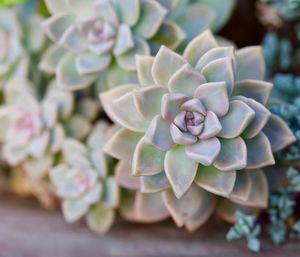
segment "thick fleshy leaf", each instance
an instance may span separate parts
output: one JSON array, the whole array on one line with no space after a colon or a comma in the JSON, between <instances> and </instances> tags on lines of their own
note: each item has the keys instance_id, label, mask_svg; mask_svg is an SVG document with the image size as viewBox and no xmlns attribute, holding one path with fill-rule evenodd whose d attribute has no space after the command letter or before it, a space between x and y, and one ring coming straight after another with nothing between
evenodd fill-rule
<instances>
[{"instance_id":1,"label":"thick fleshy leaf","mask_svg":"<svg viewBox=\"0 0 300 257\"><path fill-rule=\"evenodd\" d=\"M251 207L266 208L268 204L268 197L269 193L267 180L262 170L248 170L245 172L248 172L251 177L252 183L250 194L247 200L245 201L239 201L235 200L235 202L241 204L241 205Z\"/></svg>"},{"instance_id":2,"label":"thick fleshy leaf","mask_svg":"<svg viewBox=\"0 0 300 257\"><path fill-rule=\"evenodd\" d=\"M273 87L273 84L265 81L261 81L252 79L246 79L248 80L244 80L238 81L235 85L233 95L239 96L239 95L254 99L255 100L264 105L266 104L270 94Z\"/></svg>"},{"instance_id":3,"label":"thick fleshy leaf","mask_svg":"<svg viewBox=\"0 0 300 257\"><path fill-rule=\"evenodd\" d=\"M235 214L237 210L241 210L242 208L243 207L227 199L223 198L218 203L216 210L216 214L222 219L229 223L235 223L236 219L235 218ZM243 209L244 211L244 208Z\"/></svg>"},{"instance_id":4,"label":"thick fleshy leaf","mask_svg":"<svg viewBox=\"0 0 300 257\"><path fill-rule=\"evenodd\" d=\"M115 1L116 7L117 5L118 12L121 22L126 24L130 26L130 27L136 24L139 18L141 10L140 9L140 1L138 0L123 0L121 1Z\"/></svg>"},{"instance_id":5,"label":"thick fleshy leaf","mask_svg":"<svg viewBox=\"0 0 300 257\"><path fill-rule=\"evenodd\" d=\"M58 106L54 101L50 100L44 100L41 105L43 122L44 122L46 127L50 128L54 128L53 127L57 121L58 111Z\"/></svg>"},{"instance_id":6,"label":"thick fleshy leaf","mask_svg":"<svg viewBox=\"0 0 300 257\"><path fill-rule=\"evenodd\" d=\"M152 176L142 176L141 179L141 192L146 193L153 193L163 191L169 188L170 186L170 184L166 175L164 171Z\"/></svg>"},{"instance_id":7,"label":"thick fleshy leaf","mask_svg":"<svg viewBox=\"0 0 300 257\"><path fill-rule=\"evenodd\" d=\"M223 116L228 112L229 108L229 102L227 93L226 84L225 82L216 82L212 83L206 83L199 86L196 90L194 96L199 99L200 99L202 103L203 103L207 110L214 112L218 117L222 117Z\"/></svg>"},{"instance_id":8,"label":"thick fleshy leaf","mask_svg":"<svg viewBox=\"0 0 300 257\"><path fill-rule=\"evenodd\" d=\"M65 220L70 223L74 222L78 220L83 217L83 215L88 211L89 205L81 198L77 198L79 199L71 199L63 201L62 205L62 209Z\"/></svg>"},{"instance_id":9,"label":"thick fleshy leaf","mask_svg":"<svg viewBox=\"0 0 300 257\"><path fill-rule=\"evenodd\" d=\"M152 68L152 74L153 78L157 85L163 85L167 86L170 78L172 77L174 73L182 67L186 62L180 55L176 53L164 46L161 46L161 47L156 56L153 63Z\"/></svg>"},{"instance_id":10,"label":"thick fleshy leaf","mask_svg":"<svg viewBox=\"0 0 300 257\"><path fill-rule=\"evenodd\" d=\"M234 48L232 47L215 47L217 48L213 48L206 52L199 60L196 65L196 70L201 71L206 65L215 60L222 58L228 57L233 59L234 57Z\"/></svg>"},{"instance_id":11,"label":"thick fleshy leaf","mask_svg":"<svg viewBox=\"0 0 300 257\"><path fill-rule=\"evenodd\" d=\"M55 15L49 18L43 22L43 25L45 33L55 42L57 42L68 28L72 25L73 25L75 21L75 17L73 14L69 13L60 13L62 14Z\"/></svg>"},{"instance_id":12,"label":"thick fleshy leaf","mask_svg":"<svg viewBox=\"0 0 300 257\"><path fill-rule=\"evenodd\" d=\"M45 176L50 168L54 166L53 165L54 161L53 156L49 155L45 155L38 159L29 159L24 162L22 166L24 169L26 173L27 179L31 180L42 180Z\"/></svg>"},{"instance_id":13,"label":"thick fleshy leaf","mask_svg":"<svg viewBox=\"0 0 300 257\"><path fill-rule=\"evenodd\" d=\"M236 178L234 186L229 198L232 200L245 201L249 198L251 189L252 187L252 182L251 178L249 174L252 171L245 170L241 170L236 173Z\"/></svg>"},{"instance_id":14,"label":"thick fleshy leaf","mask_svg":"<svg viewBox=\"0 0 300 257\"><path fill-rule=\"evenodd\" d=\"M134 205L134 209L137 221L145 223L161 221L169 217L169 213L162 199L162 197L161 193L150 193L152 194L137 193L136 196Z\"/></svg>"},{"instance_id":15,"label":"thick fleshy leaf","mask_svg":"<svg viewBox=\"0 0 300 257\"><path fill-rule=\"evenodd\" d=\"M112 156L115 158L122 160L131 161L130 158L132 158L135 149L137 144L143 135L144 134L135 132L125 129L120 129L107 141L103 149L103 151Z\"/></svg>"},{"instance_id":16,"label":"thick fleshy leaf","mask_svg":"<svg viewBox=\"0 0 300 257\"><path fill-rule=\"evenodd\" d=\"M205 31L191 41L187 46L183 54L183 56L191 65L195 67L200 58L209 50L218 46L217 42L212 34L210 30L205 30Z\"/></svg>"},{"instance_id":17,"label":"thick fleshy leaf","mask_svg":"<svg viewBox=\"0 0 300 257\"><path fill-rule=\"evenodd\" d=\"M108 208L115 208L118 206L119 202L120 194L119 189L119 185L118 185L116 180L115 177L111 176L109 176L104 180L102 185L103 185L102 195L101 196L103 204Z\"/></svg>"},{"instance_id":18,"label":"thick fleshy leaf","mask_svg":"<svg viewBox=\"0 0 300 257\"><path fill-rule=\"evenodd\" d=\"M117 56L123 54L127 51L134 47L134 43L131 31L129 27L127 25L123 24L121 25L120 25L116 39L115 45L113 50L113 54Z\"/></svg>"},{"instance_id":19,"label":"thick fleshy leaf","mask_svg":"<svg viewBox=\"0 0 300 257\"><path fill-rule=\"evenodd\" d=\"M168 87L171 93L183 93L191 97L193 97L195 91L198 86L206 82L205 78L188 64L185 64L171 77L168 83Z\"/></svg>"},{"instance_id":20,"label":"thick fleshy leaf","mask_svg":"<svg viewBox=\"0 0 300 257\"><path fill-rule=\"evenodd\" d=\"M72 10L74 12L78 15L83 16L89 18L94 15L95 12L94 7L94 0L84 0L86 1L78 0L64 0L65 3L66 1L68 5Z\"/></svg>"},{"instance_id":21,"label":"thick fleshy leaf","mask_svg":"<svg viewBox=\"0 0 300 257\"><path fill-rule=\"evenodd\" d=\"M178 199L182 197L187 191L191 186L195 178L198 166L198 163L190 158L186 155L184 146L177 146L170 150L166 153L164 165L165 171L172 188L175 195Z\"/></svg>"},{"instance_id":22,"label":"thick fleshy leaf","mask_svg":"<svg viewBox=\"0 0 300 257\"><path fill-rule=\"evenodd\" d=\"M138 143L135 149L133 157L132 170L132 174L135 175L140 175L145 176L154 175L160 172L164 169L164 166L165 152L159 150L153 146L149 144L145 143L144 138L142 138Z\"/></svg>"},{"instance_id":23,"label":"thick fleshy leaf","mask_svg":"<svg viewBox=\"0 0 300 257\"><path fill-rule=\"evenodd\" d=\"M227 138L234 138L242 134L243 132L253 119L255 115L255 112L245 103L239 100L232 100L229 105L229 110L227 114L225 116L220 119L222 130L219 132L218 137Z\"/></svg>"},{"instance_id":24,"label":"thick fleshy leaf","mask_svg":"<svg viewBox=\"0 0 300 257\"><path fill-rule=\"evenodd\" d=\"M199 136L199 138L205 140L213 137L217 135L222 129L222 127L219 120L217 116L214 112L210 111L208 111L204 121L204 126L203 130Z\"/></svg>"},{"instance_id":25,"label":"thick fleshy leaf","mask_svg":"<svg viewBox=\"0 0 300 257\"><path fill-rule=\"evenodd\" d=\"M115 214L114 210L110 208L106 208L103 204L99 203L97 205L93 206L86 216L86 221L89 228L93 231L99 234L103 234L107 232L110 228L114 222Z\"/></svg>"},{"instance_id":26,"label":"thick fleshy leaf","mask_svg":"<svg viewBox=\"0 0 300 257\"><path fill-rule=\"evenodd\" d=\"M207 82L216 82L225 81L226 83L228 95L231 95L232 92L234 87L234 76L233 63L233 59L228 57L224 57L226 58L221 58L213 61L204 66L202 70L201 69L201 74L206 78Z\"/></svg>"},{"instance_id":27,"label":"thick fleshy leaf","mask_svg":"<svg viewBox=\"0 0 300 257\"><path fill-rule=\"evenodd\" d=\"M120 160L115 169L115 178L119 185L125 188L133 190L139 190L140 188L140 178L132 175L132 164L126 160L122 160L121 162Z\"/></svg>"},{"instance_id":28,"label":"thick fleshy leaf","mask_svg":"<svg viewBox=\"0 0 300 257\"><path fill-rule=\"evenodd\" d=\"M78 115L73 115L67 122L65 125L66 134L71 137L81 140L87 136L91 129L91 125L89 121L83 117Z\"/></svg>"},{"instance_id":29,"label":"thick fleshy leaf","mask_svg":"<svg viewBox=\"0 0 300 257\"><path fill-rule=\"evenodd\" d=\"M186 34L185 33L180 26L179 26L174 22L167 20L162 23L161 26L154 37L150 39L153 43L154 41L156 43L152 45L155 50L158 51L161 45L163 45L171 49L177 49L186 38Z\"/></svg>"},{"instance_id":30,"label":"thick fleshy leaf","mask_svg":"<svg viewBox=\"0 0 300 257\"><path fill-rule=\"evenodd\" d=\"M129 50L122 54L117 56L116 59L119 66L125 70L131 71L132 70L136 70L136 55L149 55L150 53L150 49L148 45L147 41L141 38L135 38L134 41L134 46Z\"/></svg>"},{"instance_id":31,"label":"thick fleshy leaf","mask_svg":"<svg viewBox=\"0 0 300 257\"><path fill-rule=\"evenodd\" d=\"M180 93L170 93L163 95L161 102L161 114L163 118L171 122L173 121L177 114L179 114L181 110L180 109L181 105L187 101L189 99L187 95Z\"/></svg>"},{"instance_id":32,"label":"thick fleshy leaf","mask_svg":"<svg viewBox=\"0 0 300 257\"><path fill-rule=\"evenodd\" d=\"M80 75L76 67L76 55L66 54L59 63L57 69L57 82L58 86L63 88L67 90L76 90L84 88L90 85L96 78L96 74L90 75Z\"/></svg>"},{"instance_id":33,"label":"thick fleshy leaf","mask_svg":"<svg viewBox=\"0 0 300 257\"><path fill-rule=\"evenodd\" d=\"M163 193L163 199L165 203L165 204L177 226L182 227L186 221L187 221L194 215L201 205L202 199L205 195L204 190L193 184L189 188L187 192L179 199L177 199L171 189L164 192Z\"/></svg>"},{"instance_id":34,"label":"thick fleshy leaf","mask_svg":"<svg viewBox=\"0 0 300 257\"><path fill-rule=\"evenodd\" d=\"M189 232L193 232L194 231L203 225L212 215L215 209L217 203L217 199L214 195L209 193L205 191L203 191L203 196L201 200L201 204L200 206L194 215L185 222L185 226Z\"/></svg>"},{"instance_id":35,"label":"thick fleshy leaf","mask_svg":"<svg viewBox=\"0 0 300 257\"><path fill-rule=\"evenodd\" d=\"M106 69L109 65L111 61L111 56L109 55L101 55L99 56L92 53L84 53L77 56L76 61L76 68L79 74L82 75L87 75L99 72L102 70Z\"/></svg>"},{"instance_id":36,"label":"thick fleshy leaf","mask_svg":"<svg viewBox=\"0 0 300 257\"><path fill-rule=\"evenodd\" d=\"M258 102L250 98L246 98L241 96L236 98L246 103L251 109L255 111L255 115L251 122L248 126L243 133L243 137L246 138L252 138L256 136L264 127L268 121L271 115L270 111L264 106Z\"/></svg>"},{"instance_id":37,"label":"thick fleshy leaf","mask_svg":"<svg viewBox=\"0 0 300 257\"><path fill-rule=\"evenodd\" d=\"M39 67L40 69L49 73L54 73L60 60L61 60L64 55L66 51L63 47L57 45L53 45L48 48L43 55L39 64Z\"/></svg>"},{"instance_id":38,"label":"thick fleshy leaf","mask_svg":"<svg viewBox=\"0 0 300 257\"><path fill-rule=\"evenodd\" d=\"M220 170L225 171L239 170L245 168L247 163L247 150L246 145L242 138L238 137L237 138L229 139L224 139L220 140L221 142L221 150L219 154L214 163L214 166Z\"/></svg>"},{"instance_id":39,"label":"thick fleshy leaf","mask_svg":"<svg viewBox=\"0 0 300 257\"><path fill-rule=\"evenodd\" d=\"M45 3L49 12L52 14L62 13L69 10L69 6L67 5L66 1L49 0L45 0Z\"/></svg>"},{"instance_id":40,"label":"thick fleshy leaf","mask_svg":"<svg viewBox=\"0 0 300 257\"><path fill-rule=\"evenodd\" d=\"M221 171L216 168L212 166L207 166L199 165L197 174L195 178L195 183L207 191L208 191L214 194L226 197L230 196L229 195L233 190L235 184L236 178L236 171L226 171L228 172Z\"/></svg>"},{"instance_id":41,"label":"thick fleshy leaf","mask_svg":"<svg viewBox=\"0 0 300 257\"><path fill-rule=\"evenodd\" d=\"M88 44L86 37L80 33L79 28L73 25L67 29L61 37L59 41L59 44L71 51L78 53L85 52L83 51L87 50Z\"/></svg>"},{"instance_id":42,"label":"thick fleshy leaf","mask_svg":"<svg viewBox=\"0 0 300 257\"><path fill-rule=\"evenodd\" d=\"M183 145L188 145L193 144L197 142L197 137L192 135L191 133L182 132L178 127L173 124L171 124L170 127L170 131L172 139L176 144Z\"/></svg>"},{"instance_id":43,"label":"thick fleshy leaf","mask_svg":"<svg viewBox=\"0 0 300 257\"><path fill-rule=\"evenodd\" d=\"M150 86L155 85L155 83L152 77L152 66L154 61L154 57L150 56L144 56L138 55L136 56L136 60L137 72L139 81L142 86Z\"/></svg>"},{"instance_id":44,"label":"thick fleshy leaf","mask_svg":"<svg viewBox=\"0 0 300 257\"><path fill-rule=\"evenodd\" d=\"M186 148L186 155L195 161L204 165L207 166L211 165L214 161L215 159L218 155L221 149L221 145L219 140L216 137L205 140L200 140L196 143L191 145L187 145Z\"/></svg>"},{"instance_id":45,"label":"thick fleshy leaf","mask_svg":"<svg viewBox=\"0 0 300 257\"><path fill-rule=\"evenodd\" d=\"M251 47L246 47L236 51L235 53L236 57L236 81L243 80L251 79L260 80L264 80L265 74L265 65L263 53L262 48L259 46L249 46Z\"/></svg>"},{"instance_id":46,"label":"thick fleshy leaf","mask_svg":"<svg viewBox=\"0 0 300 257\"><path fill-rule=\"evenodd\" d=\"M170 123L162 118L160 115L154 117L150 124L148 129L145 134L145 138L144 136L145 142L146 142L151 144L157 148L163 151L167 151L173 147L174 143L171 136L170 129Z\"/></svg>"},{"instance_id":47,"label":"thick fleshy leaf","mask_svg":"<svg viewBox=\"0 0 300 257\"><path fill-rule=\"evenodd\" d=\"M189 4L181 14L177 17L176 18L176 23L180 25L180 27L184 30L187 35L187 41L190 41L202 32L211 27L216 18L216 14L209 8L201 3L196 3L192 4ZM198 18L201 17L201 19Z\"/></svg>"},{"instance_id":48,"label":"thick fleshy leaf","mask_svg":"<svg viewBox=\"0 0 300 257\"><path fill-rule=\"evenodd\" d=\"M65 131L62 125L60 124L56 124L52 131L51 130L50 139L49 151L52 153L56 153L61 150L65 139Z\"/></svg>"},{"instance_id":49,"label":"thick fleshy leaf","mask_svg":"<svg viewBox=\"0 0 300 257\"><path fill-rule=\"evenodd\" d=\"M256 169L275 164L274 156L273 156L270 142L269 141L265 134L261 132L256 136L253 138L245 140L245 141L247 148L247 169Z\"/></svg>"},{"instance_id":50,"label":"thick fleshy leaf","mask_svg":"<svg viewBox=\"0 0 300 257\"><path fill-rule=\"evenodd\" d=\"M167 10L161 5L158 2L154 1L144 0L146 1L141 2L141 15L137 24L134 28L134 32L146 39L149 39L155 35L162 23L167 13Z\"/></svg>"},{"instance_id":51,"label":"thick fleshy leaf","mask_svg":"<svg viewBox=\"0 0 300 257\"><path fill-rule=\"evenodd\" d=\"M145 119L150 120L161 112L161 104L163 95L167 93L168 91L166 87L158 86L154 86L156 87L148 87L136 89L133 93L134 97L134 99L137 110Z\"/></svg>"},{"instance_id":52,"label":"thick fleshy leaf","mask_svg":"<svg viewBox=\"0 0 300 257\"><path fill-rule=\"evenodd\" d=\"M297 140L288 126L281 118L277 116L272 114L266 125L263 130L264 134L267 136L271 144L272 151L275 152L280 150L291 144Z\"/></svg>"},{"instance_id":53,"label":"thick fleshy leaf","mask_svg":"<svg viewBox=\"0 0 300 257\"><path fill-rule=\"evenodd\" d=\"M163 6L169 10L171 10L177 6L179 1L180 0L157 0L157 2L161 3Z\"/></svg>"},{"instance_id":54,"label":"thick fleshy leaf","mask_svg":"<svg viewBox=\"0 0 300 257\"><path fill-rule=\"evenodd\" d=\"M192 99L187 101L182 105L181 105L180 109L184 111L185 111L195 112L203 115L207 115L206 110L204 106L200 100L196 98L192 98Z\"/></svg>"},{"instance_id":55,"label":"thick fleshy leaf","mask_svg":"<svg viewBox=\"0 0 300 257\"><path fill-rule=\"evenodd\" d=\"M32 140L27 150L30 155L36 158L40 158L45 154L47 147L49 143L50 137L49 131L44 131L42 134Z\"/></svg>"},{"instance_id":56,"label":"thick fleshy leaf","mask_svg":"<svg viewBox=\"0 0 300 257\"><path fill-rule=\"evenodd\" d=\"M139 86L135 84L124 84L124 85L116 87L106 91L107 92L102 93L99 95L101 102L102 105L105 111L105 113L110 117L108 118L112 119L116 124L117 122L114 117L115 116L114 111L113 101L130 92L134 90L134 89Z\"/></svg>"},{"instance_id":57,"label":"thick fleshy leaf","mask_svg":"<svg viewBox=\"0 0 300 257\"><path fill-rule=\"evenodd\" d=\"M106 1L97 1L94 3L94 7L95 13L97 13L101 19L115 26L116 27L118 27L120 23L118 16L116 12L116 8L112 5L111 1L104 0Z\"/></svg>"},{"instance_id":58,"label":"thick fleshy leaf","mask_svg":"<svg viewBox=\"0 0 300 257\"><path fill-rule=\"evenodd\" d=\"M111 103L109 111L110 111L110 116L112 116L112 119L126 128L127 128L136 132L143 132L147 130L149 122L141 116L139 112L137 110L134 101L134 97L133 92L129 92L115 100Z\"/></svg>"}]
</instances>

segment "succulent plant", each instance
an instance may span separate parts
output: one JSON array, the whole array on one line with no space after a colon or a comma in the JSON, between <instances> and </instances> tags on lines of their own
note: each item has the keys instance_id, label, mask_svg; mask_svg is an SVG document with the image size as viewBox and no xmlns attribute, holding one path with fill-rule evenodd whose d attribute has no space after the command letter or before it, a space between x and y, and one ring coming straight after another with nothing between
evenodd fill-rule
<instances>
[{"instance_id":1,"label":"succulent plant","mask_svg":"<svg viewBox=\"0 0 300 257\"><path fill-rule=\"evenodd\" d=\"M255 46L236 50L232 47L219 47L211 32L207 30L190 42L181 56L163 45L155 57L145 56L137 56L137 67L139 84L129 84L109 90L100 97L106 112L111 119L122 127L105 145L105 151L120 160L123 165L131 166L130 171L125 172L140 177L142 193L162 192L164 202L178 226L186 225L191 230L203 223L215 208L216 202L215 195L223 196L238 204L255 207L266 207L268 192L266 180L260 168L275 164L272 152L283 148L295 140L293 134L283 120L269 112L265 106L272 88L272 84L264 81L265 66L261 47ZM230 205L225 200L224 204L220 204L218 213L228 220L226 209Z\"/></svg>"},{"instance_id":2,"label":"succulent plant","mask_svg":"<svg viewBox=\"0 0 300 257\"><path fill-rule=\"evenodd\" d=\"M104 122L100 122L95 127L89 136L85 144L71 138L66 139L63 149L63 159L60 164L50 169L49 174L51 180L55 187L57 196L62 199L62 208L65 219L69 222L73 222L85 216L88 226L94 231L98 233L104 233L110 228L114 220L115 213L114 209L118 206L119 198L119 189L114 177L109 172L108 161L102 150L104 144L107 136L108 124Z\"/></svg>"},{"instance_id":3,"label":"succulent plant","mask_svg":"<svg viewBox=\"0 0 300 257\"><path fill-rule=\"evenodd\" d=\"M31 62L29 59L30 54L33 54L40 50L45 43L46 38L43 32L41 25L42 18L36 14L29 17L22 23L20 16L16 7L11 9L0 9L0 42L1 46L0 53L0 88L2 88L5 82L12 77L26 77L28 73Z\"/></svg>"}]
</instances>

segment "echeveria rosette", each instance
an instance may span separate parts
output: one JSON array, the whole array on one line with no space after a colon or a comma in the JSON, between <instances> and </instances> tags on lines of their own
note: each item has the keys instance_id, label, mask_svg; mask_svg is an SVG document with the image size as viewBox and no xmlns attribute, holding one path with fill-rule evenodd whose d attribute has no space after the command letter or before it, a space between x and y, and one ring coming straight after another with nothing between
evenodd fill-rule
<instances>
[{"instance_id":1,"label":"echeveria rosette","mask_svg":"<svg viewBox=\"0 0 300 257\"><path fill-rule=\"evenodd\" d=\"M98 233L103 233L107 231L113 223L115 215L114 209L118 206L119 198L119 189L114 177L109 172L108 161L102 150L103 145L106 141L108 126L104 121L97 124L88 138L85 144L71 138L66 139L63 150L63 161L58 165L52 168L49 172L50 179L55 187L56 194L62 201L62 208L65 219L69 222L74 222L85 216L88 226L94 231Z\"/></svg>"},{"instance_id":2,"label":"echeveria rosette","mask_svg":"<svg viewBox=\"0 0 300 257\"><path fill-rule=\"evenodd\" d=\"M30 55L34 54L40 51L46 42L46 38L41 27L42 17L36 14L32 15L23 21L22 22L16 7L11 9L4 9L0 10L0 46L1 44L0 53L0 87L2 88L6 81L13 77L26 77L28 74L30 63L29 64Z\"/></svg>"},{"instance_id":3,"label":"echeveria rosette","mask_svg":"<svg viewBox=\"0 0 300 257\"><path fill-rule=\"evenodd\" d=\"M268 192L266 180L260 168L275 164L272 152L283 148L295 140L293 134L282 120L268 111L265 106L273 84L263 81L265 69L261 48L257 46L236 50L232 47L220 47L210 31L205 31L187 45L182 57L163 45L155 57L141 56L137 58L138 75L140 83L136 85L126 85L111 90L101 95L103 106L108 116L122 127L105 146L105 151L130 166L132 175L141 176L141 192L146 193L163 192L163 199L170 213L178 225L186 225L190 230L203 223L215 208L215 195L226 197L235 203L253 207L266 207ZM219 204L220 214L229 219L225 204Z\"/></svg>"},{"instance_id":4,"label":"echeveria rosette","mask_svg":"<svg viewBox=\"0 0 300 257\"><path fill-rule=\"evenodd\" d=\"M135 54L141 54L145 55L150 54L150 48L148 42L152 38L157 34L164 21L168 11L158 2L154 0L130 0L126 1L122 0L67 0L59 1L47 0L46 3L52 16L44 22L45 33L55 42L46 53L41 63L41 68L50 72L56 72L59 84L63 87L72 90L83 88L89 85L101 77L108 76L106 72L112 73L116 69L120 72L125 72L125 76L132 80L136 79L135 75L133 71L136 70L135 59ZM185 37L184 32L175 24L171 22L172 27L167 32L172 33L172 43L174 47L178 46Z\"/></svg>"}]
</instances>

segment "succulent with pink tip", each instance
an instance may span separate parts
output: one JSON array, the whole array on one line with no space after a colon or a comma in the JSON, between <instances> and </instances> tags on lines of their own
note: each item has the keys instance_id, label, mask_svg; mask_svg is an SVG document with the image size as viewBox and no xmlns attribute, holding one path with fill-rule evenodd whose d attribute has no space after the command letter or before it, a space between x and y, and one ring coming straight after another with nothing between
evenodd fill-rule
<instances>
[{"instance_id":1,"label":"succulent with pink tip","mask_svg":"<svg viewBox=\"0 0 300 257\"><path fill-rule=\"evenodd\" d=\"M181 56L163 45L155 57L139 56L137 62L139 84L129 84L111 90L101 95L103 106L108 116L122 127L105 146L105 151L131 167L129 173L140 177L142 193L151 193L163 191L162 195L166 206L178 225L186 225L190 230L204 222L215 208L215 195L223 196L238 204L255 207L266 207L268 191L265 178L260 168L275 164L273 152L283 148L295 140L293 134L282 120L269 112L265 106L273 84L263 81L265 69L261 48L257 46L236 50L232 47L219 47L211 32L207 30L190 42ZM219 212L226 219L226 209ZM220 205L222 209L227 205Z\"/></svg>"},{"instance_id":2,"label":"succulent with pink tip","mask_svg":"<svg viewBox=\"0 0 300 257\"><path fill-rule=\"evenodd\" d=\"M73 222L85 216L88 226L94 231L98 233L104 233L110 228L114 220L115 213L114 209L117 207L119 200L118 186L113 176L108 173L108 162L102 150L103 145L106 141L106 135L109 127L104 121L97 124L88 138L85 144L71 138L66 139L63 150L63 161L58 165L52 168L49 172L50 179L55 187L56 193L62 201L62 208L65 219L69 222Z\"/></svg>"}]
</instances>

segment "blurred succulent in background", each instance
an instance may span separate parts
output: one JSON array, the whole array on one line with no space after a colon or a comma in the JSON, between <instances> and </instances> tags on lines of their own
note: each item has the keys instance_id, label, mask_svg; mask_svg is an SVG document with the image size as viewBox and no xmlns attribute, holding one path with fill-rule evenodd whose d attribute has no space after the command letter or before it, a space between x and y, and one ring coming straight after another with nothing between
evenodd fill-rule
<instances>
[{"instance_id":1,"label":"blurred succulent in background","mask_svg":"<svg viewBox=\"0 0 300 257\"><path fill-rule=\"evenodd\" d=\"M40 65L41 69L51 73L56 72L59 85L69 90L74 90L84 88L96 81L101 90L123 83L136 81L136 71L135 54L149 55L152 47L163 44L173 49L177 48L185 39L193 37L205 29L212 26L218 29L226 22L235 4L234 0L227 1L225 5L221 0L207 1L203 0L199 1L155 0L96 0L82 1L66 0L60 1L46 0L47 6L52 15L44 23L45 32L54 43L45 54Z\"/></svg>"},{"instance_id":2,"label":"blurred succulent in background","mask_svg":"<svg viewBox=\"0 0 300 257\"><path fill-rule=\"evenodd\" d=\"M0 88L2 88L4 83L11 77L22 77L26 78L30 70L30 66L33 61L31 55L40 51L45 44L46 39L41 26L42 18L37 14L32 15L23 20L19 11L16 7L11 9L0 9L0 43L1 47L0 52Z\"/></svg>"},{"instance_id":3,"label":"blurred succulent in background","mask_svg":"<svg viewBox=\"0 0 300 257\"><path fill-rule=\"evenodd\" d=\"M104 148L106 152L133 167L126 173L141 177L141 190L144 194L163 191L164 203L177 224L181 226L185 225L191 230L203 223L210 216L216 202L214 195L223 196L239 204L255 207L266 207L268 191L263 173L258 169L275 163L272 152L280 150L295 141L293 134L283 120L269 112L265 106L272 88L272 84L264 81L265 71L262 48L254 46L235 51L233 47L219 47L211 32L207 30L190 42L181 56L166 47L162 46L155 57L139 56L137 62L139 84L130 84L115 88L101 95L103 106L109 117L122 127L109 141ZM229 220L229 204L219 205L219 214ZM239 171L244 169L252 171Z\"/></svg>"},{"instance_id":4,"label":"blurred succulent in background","mask_svg":"<svg viewBox=\"0 0 300 257\"><path fill-rule=\"evenodd\" d=\"M102 150L103 146L107 139L108 124L104 122L100 122L94 127L85 144L70 138L65 141L63 149L63 158L60 164L50 170L49 174L51 181L55 187L55 191L57 195L62 201L62 208L65 219L69 222L73 222L85 216L88 226L94 231L98 233L104 233L110 228L114 220L115 214L114 209L118 206L119 198L119 191L118 186L113 175L109 173L109 162Z\"/></svg>"}]
</instances>

